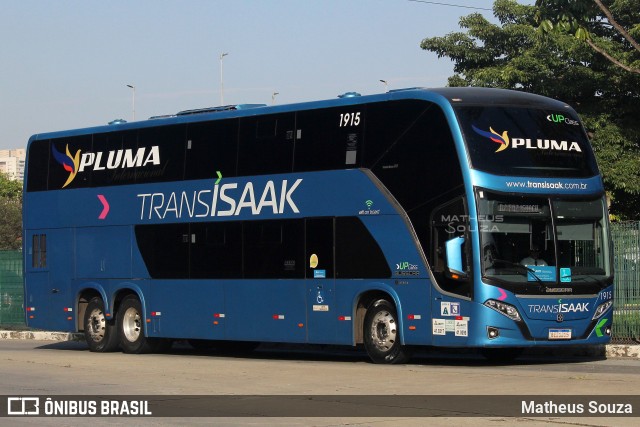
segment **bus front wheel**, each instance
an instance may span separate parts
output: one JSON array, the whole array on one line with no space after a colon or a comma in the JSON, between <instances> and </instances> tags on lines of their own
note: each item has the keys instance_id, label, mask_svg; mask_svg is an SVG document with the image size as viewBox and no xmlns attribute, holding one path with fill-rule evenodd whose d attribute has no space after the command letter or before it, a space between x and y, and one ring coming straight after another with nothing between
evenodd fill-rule
<instances>
[{"instance_id":1,"label":"bus front wheel","mask_svg":"<svg viewBox=\"0 0 640 427\"><path fill-rule=\"evenodd\" d=\"M114 321L106 318L103 300L99 297L94 297L89 302L85 310L84 319L84 335L90 351L95 352L111 352L117 350L119 344L118 339L117 329Z\"/></svg>"},{"instance_id":2,"label":"bus front wheel","mask_svg":"<svg viewBox=\"0 0 640 427\"><path fill-rule=\"evenodd\" d=\"M163 339L146 337L144 331L144 322L142 308L140 301L135 295L129 295L123 299L118 311L118 330L120 337L120 345L124 353L138 354L155 352L166 349L171 346L171 341Z\"/></svg>"},{"instance_id":3,"label":"bus front wheel","mask_svg":"<svg viewBox=\"0 0 640 427\"><path fill-rule=\"evenodd\" d=\"M364 321L364 344L368 355L374 363L389 364L395 364L407 362L410 356L407 348L402 345L400 341L400 333L397 313L394 305L385 299L380 299L372 303L367 310Z\"/></svg>"}]
</instances>

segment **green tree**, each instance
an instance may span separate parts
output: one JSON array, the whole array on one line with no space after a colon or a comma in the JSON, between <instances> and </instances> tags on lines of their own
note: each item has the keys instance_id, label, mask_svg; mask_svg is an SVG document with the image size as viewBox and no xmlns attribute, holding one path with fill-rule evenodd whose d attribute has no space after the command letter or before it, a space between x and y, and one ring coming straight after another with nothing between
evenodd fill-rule
<instances>
[{"instance_id":1,"label":"green tree","mask_svg":"<svg viewBox=\"0 0 640 427\"><path fill-rule=\"evenodd\" d=\"M540 15L537 6L522 5L513 0L496 0L492 11L500 24L491 23L480 14L476 13L460 18L460 27L466 31L454 32L444 36L425 38L420 47L441 57L449 57L454 63L454 75L448 78L448 86L476 86L505 88L536 93L565 101L574 107L583 119L596 154L612 204L611 209L618 219L640 218L640 123L637 119L640 113L640 75L631 73L616 65L573 34L558 31L538 32ZM625 18L625 22L635 19L640 23L640 9L633 17Z\"/></svg>"},{"instance_id":2,"label":"green tree","mask_svg":"<svg viewBox=\"0 0 640 427\"><path fill-rule=\"evenodd\" d=\"M17 250L21 248L22 244L22 186L20 182L11 180L4 174L0 172L0 250Z\"/></svg>"},{"instance_id":3,"label":"green tree","mask_svg":"<svg viewBox=\"0 0 640 427\"><path fill-rule=\"evenodd\" d=\"M537 10L536 18L540 25L539 29L548 32L554 31L572 34L578 39L583 41L615 65L629 72L640 74L640 24L638 20L639 5L637 0L536 0Z\"/></svg>"}]
</instances>

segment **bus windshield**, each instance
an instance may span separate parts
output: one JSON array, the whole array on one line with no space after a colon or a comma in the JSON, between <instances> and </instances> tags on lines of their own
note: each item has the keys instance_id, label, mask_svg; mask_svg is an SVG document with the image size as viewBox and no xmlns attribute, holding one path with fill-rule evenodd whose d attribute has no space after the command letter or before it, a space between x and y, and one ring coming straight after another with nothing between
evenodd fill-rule
<instances>
[{"instance_id":1,"label":"bus windshield","mask_svg":"<svg viewBox=\"0 0 640 427\"><path fill-rule=\"evenodd\" d=\"M548 292L547 287L559 287L569 293L574 292L576 287L598 289L606 285L611 274L610 255L604 204L602 199L587 201L556 200L543 197L498 195L482 190L477 190L478 211L482 253L482 269L483 277L500 285L508 285L518 293L539 292Z\"/></svg>"},{"instance_id":2,"label":"bus windshield","mask_svg":"<svg viewBox=\"0 0 640 427\"><path fill-rule=\"evenodd\" d=\"M577 116L572 112L510 107L473 107L458 107L456 111L463 131L472 168L494 174L520 176L565 178L569 177L582 178L598 175L597 167L587 137Z\"/></svg>"}]
</instances>

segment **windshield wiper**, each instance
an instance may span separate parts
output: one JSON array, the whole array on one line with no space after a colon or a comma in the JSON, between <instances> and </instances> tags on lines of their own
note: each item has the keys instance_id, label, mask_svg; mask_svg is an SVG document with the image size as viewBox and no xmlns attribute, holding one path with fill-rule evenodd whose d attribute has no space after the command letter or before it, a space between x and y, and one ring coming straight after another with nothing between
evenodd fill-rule
<instances>
[{"instance_id":1,"label":"windshield wiper","mask_svg":"<svg viewBox=\"0 0 640 427\"><path fill-rule=\"evenodd\" d=\"M540 286L542 291L545 292L547 291L547 287L541 279L537 275L535 271L529 267L521 264L512 262L507 260L499 259L493 259L494 263L498 262L499 263L506 264L507 266L514 267L524 270L531 275ZM523 274L528 277L527 273Z\"/></svg>"}]
</instances>

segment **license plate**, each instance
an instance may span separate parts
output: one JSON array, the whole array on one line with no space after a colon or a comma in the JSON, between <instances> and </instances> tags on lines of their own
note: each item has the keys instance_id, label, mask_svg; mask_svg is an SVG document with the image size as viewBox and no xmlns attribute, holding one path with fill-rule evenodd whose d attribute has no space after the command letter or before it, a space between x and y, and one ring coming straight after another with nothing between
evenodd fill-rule
<instances>
[{"instance_id":1,"label":"license plate","mask_svg":"<svg viewBox=\"0 0 640 427\"><path fill-rule=\"evenodd\" d=\"M571 339L572 333L571 334L571 329L550 329L549 332L549 338L550 340L554 340Z\"/></svg>"}]
</instances>

